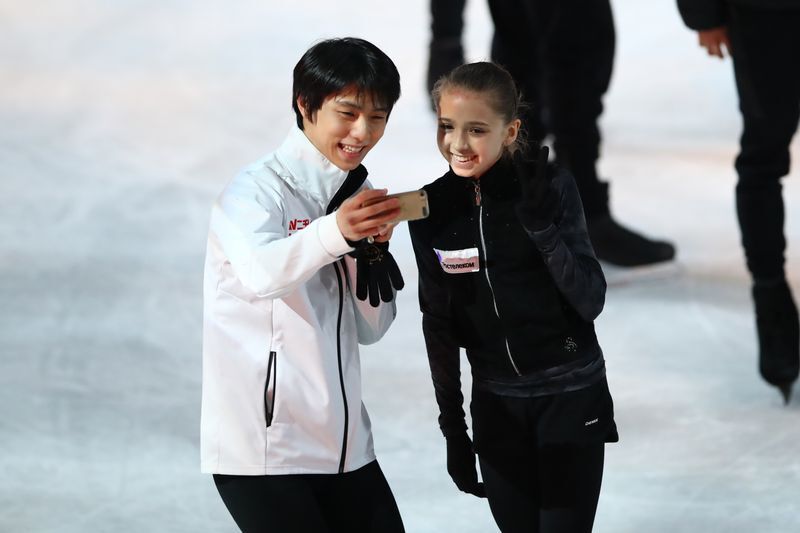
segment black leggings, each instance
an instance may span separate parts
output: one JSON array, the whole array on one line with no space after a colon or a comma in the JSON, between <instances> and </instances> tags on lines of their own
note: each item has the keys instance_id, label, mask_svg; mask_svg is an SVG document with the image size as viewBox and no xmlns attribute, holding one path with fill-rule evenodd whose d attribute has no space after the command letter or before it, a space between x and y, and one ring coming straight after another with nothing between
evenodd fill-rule
<instances>
[{"instance_id":1,"label":"black leggings","mask_svg":"<svg viewBox=\"0 0 800 533\"><path fill-rule=\"evenodd\" d=\"M214 480L223 501L240 529L246 533L403 533L404 529L394 497L376 460L355 471L341 474L311 474L258 476L214 475Z\"/></svg>"},{"instance_id":2,"label":"black leggings","mask_svg":"<svg viewBox=\"0 0 800 533\"><path fill-rule=\"evenodd\" d=\"M549 445L523 453L508 452L479 455L481 471L492 514L502 533L591 533L601 486L604 460L604 442L583 445Z\"/></svg>"}]
</instances>

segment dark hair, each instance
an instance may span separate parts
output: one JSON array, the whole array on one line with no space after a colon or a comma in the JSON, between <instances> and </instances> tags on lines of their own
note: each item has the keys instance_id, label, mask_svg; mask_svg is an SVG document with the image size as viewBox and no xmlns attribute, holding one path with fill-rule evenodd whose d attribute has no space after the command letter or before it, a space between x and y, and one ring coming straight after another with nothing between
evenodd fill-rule
<instances>
[{"instance_id":1,"label":"dark hair","mask_svg":"<svg viewBox=\"0 0 800 533\"><path fill-rule=\"evenodd\" d=\"M516 119L522 120L525 107L515 82L510 73L501 66L491 62L476 62L458 66L446 75L438 79L431 92L432 99L438 112L441 96L445 90L459 88L485 95L489 106L508 123ZM527 144L521 127L517 139L507 148L509 152L525 148Z\"/></svg>"},{"instance_id":2,"label":"dark hair","mask_svg":"<svg viewBox=\"0 0 800 533\"><path fill-rule=\"evenodd\" d=\"M316 44L306 51L295 67L293 73L293 93L292 106L295 111L298 127L303 130L303 116L297 104L299 98L310 119L320 108L327 97L340 93L349 87L355 87L360 94L369 93L373 99L373 104L387 109L387 117L400 95L400 78L396 67L389 57L372 43L358 38L347 37L324 40Z\"/></svg>"}]
</instances>

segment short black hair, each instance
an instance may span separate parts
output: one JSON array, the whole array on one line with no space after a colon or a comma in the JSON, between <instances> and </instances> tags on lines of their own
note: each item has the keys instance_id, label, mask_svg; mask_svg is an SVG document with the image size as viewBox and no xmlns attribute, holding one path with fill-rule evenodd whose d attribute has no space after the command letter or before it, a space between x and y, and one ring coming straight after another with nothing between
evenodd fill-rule
<instances>
[{"instance_id":1,"label":"short black hair","mask_svg":"<svg viewBox=\"0 0 800 533\"><path fill-rule=\"evenodd\" d=\"M361 38L346 37L325 40L313 45L301 58L293 70L293 93L292 106L295 111L298 127L303 130L303 116L297 104L299 98L310 119L328 97L340 93L351 86L357 89L359 94L370 93L375 105L387 109L387 117L400 95L400 78L396 67L390 58L376 46Z\"/></svg>"}]
</instances>

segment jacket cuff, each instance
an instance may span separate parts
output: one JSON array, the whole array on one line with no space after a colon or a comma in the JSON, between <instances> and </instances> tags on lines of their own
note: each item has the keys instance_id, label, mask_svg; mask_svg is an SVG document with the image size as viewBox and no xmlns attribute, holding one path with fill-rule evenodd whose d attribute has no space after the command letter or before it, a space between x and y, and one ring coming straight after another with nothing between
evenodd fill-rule
<instances>
[{"instance_id":1,"label":"jacket cuff","mask_svg":"<svg viewBox=\"0 0 800 533\"><path fill-rule=\"evenodd\" d=\"M319 218L318 230L317 233L320 241L325 250L332 256L339 257L353 250L353 248L347 243L338 226L335 212Z\"/></svg>"},{"instance_id":2,"label":"jacket cuff","mask_svg":"<svg viewBox=\"0 0 800 533\"><path fill-rule=\"evenodd\" d=\"M724 1L716 0L707 0L703 1L693 0L679 0L678 3L679 10L686 26L696 31L708 30L722 26L727 25L727 5Z\"/></svg>"}]
</instances>

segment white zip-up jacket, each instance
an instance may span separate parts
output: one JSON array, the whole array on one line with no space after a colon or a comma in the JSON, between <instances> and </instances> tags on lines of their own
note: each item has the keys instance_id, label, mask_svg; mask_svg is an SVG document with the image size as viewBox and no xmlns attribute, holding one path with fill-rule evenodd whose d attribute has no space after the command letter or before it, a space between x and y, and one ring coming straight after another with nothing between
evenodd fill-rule
<instances>
[{"instance_id":1,"label":"white zip-up jacket","mask_svg":"<svg viewBox=\"0 0 800 533\"><path fill-rule=\"evenodd\" d=\"M244 169L227 186L212 208L204 277L203 377L201 428L201 471L208 473L251 475L349 472L375 460L369 418L362 403L358 344L370 344L382 338L397 312L393 301L374 308L354 296L356 261L345 253L353 251L340 232L334 214L325 215L326 208L348 174L329 162L296 126L277 150Z\"/></svg>"}]
</instances>

